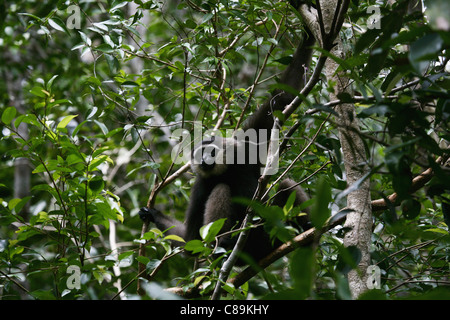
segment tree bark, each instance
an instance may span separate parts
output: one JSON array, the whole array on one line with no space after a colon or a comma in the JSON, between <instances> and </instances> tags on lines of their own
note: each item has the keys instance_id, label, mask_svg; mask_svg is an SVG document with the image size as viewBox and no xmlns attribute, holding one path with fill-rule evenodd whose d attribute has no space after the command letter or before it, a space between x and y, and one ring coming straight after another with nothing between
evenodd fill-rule
<instances>
[{"instance_id":1,"label":"tree bark","mask_svg":"<svg viewBox=\"0 0 450 320\"><path fill-rule=\"evenodd\" d=\"M347 185L351 186L355 183L360 183L359 187L347 195L347 207L352 211L347 216L344 226L350 229L346 234L344 238L344 244L346 247L355 246L361 251L361 259L356 270L349 271L348 277L349 285L353 298L358 298L363 292L367 290L367 269L370 264L370 248L372 228L372 216L370 194L370 182L368 178L361 183L359 181L366 176L370 169L368 165L363 140L359 133L359 124L353 104L342 104L335 107L338 114L339 134L343 155ZM347 93L352 94L350 87L350 82L343 72L337 70L339 66L333 59L327 59L324 70L328 83L334 83L334 90L330 94L330 99L335 100L340 93ZM325 28L329 29L335 10L338 1L334 0L332 1L321 1L322 4ZM338 35L335 41L335 45L330 52L335 56L345 60L345 54L343 50L341 40Z\"/></svg>"}]
</instances>

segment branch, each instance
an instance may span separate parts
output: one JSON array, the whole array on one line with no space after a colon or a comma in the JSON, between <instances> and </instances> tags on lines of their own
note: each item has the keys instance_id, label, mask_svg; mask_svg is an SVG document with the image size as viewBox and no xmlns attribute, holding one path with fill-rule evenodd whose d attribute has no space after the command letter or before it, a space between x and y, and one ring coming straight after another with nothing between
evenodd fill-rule
<instances>
[{"instance_id":1,"label":"branch","mask_svg":"<svg viewBox=\"0 0 450 320\"><path fill-rule=\"evenodd\" d=\"M235 130L237 130L241 124L244 114L246 113L254 94L257 85L266 67L273 50L275 49L276 45L272 43L265 57L261 67L254 80L249 90L249 94L242 110L235 127ZM274 38L278 37L278 36L280 32L280 28L278 26L275 32Z\"/></svg>"},{"instance_id":2,"label":"branch","mask_svg":"<svg viewBox=\"0 0 450 320\"><path fill-rule=\"evenodd\" d=\"M253 277L260 271L266 268L274 262L280 258L295 250L297 248L301 246L305 246L311 244L315 238L317 234L316 228L312 228L298 235L290 241L283 244L270 253L269 255L259 261L256 266L250 266L248 267L234 278L228 280L228 282L232 284L236 287L239 287Z\"/></svg>"},{"instance_id":3,"label":"branch","mask_svg":"<svg viewBox=\"0 0 450 320\"><path fill-rule=\"evenodd\" d=\"M257 26L265 24L268 20L268 18L267 17L262 20L257 22L253 25L250 24L241 31L233 40L228 47L225 48L218 53L219 58L220 57L223 57L229 50L235 46L237 42L241 39L252 26Z\"/></svg>"},{"instance_id":4,"label":"branch","mask_svg":"<svg viewBox=\"0 0 450 320\"><path fill-rule=\"evenodd\" d=\"M338 214L332 217L325 228L321 231L318 232L315 228L310 229L298 235L290 241L277 248L266 257L259 261L257 265L248 267L234 278L228 280L228 282L232 284L237 288L252 278L260 271L266 268L280 258L286 255L301 246L305 246L311 244L315 238L330 230L336 226L344 223L347 215L338 213ZM413 179L411 192L415 192L424 186L434 175L433 169L429 168ZM372 200L372 207L374 211L378 211L386 209L388 208L383 199ZM397 197L396 192L388 197L394 204ZM447 160L440 156L435 163L442 164ZM345 209L339 211L342 213Z\"/></svg>"},{"instance_id":5,"label":"branch","mask_svg":"<svg viewBox=\"0 0 450 320\"><path fill-rule=\"evenodd\" d=\"M388 209L389 207L393 205L395 206L399 204L398 194L395 192L385 198L377 199L371 202L372 207L372 211L380 211ZM410 191L411 194L422 188L427 182L429 182L434 175L434 170L430 167L417 176L412 180L412 185ZM435 162L439 165L443 165L447 161L448 157L439 157Z\"/></svg>"},{"instance_id":6,"label":"branch","mask_svg":"<svg viewBox=\"0 0 450 320\"><path fill-rule=\"evenodd\" d=\"M211 299L214 300L219 299L222 287L222 284L226 282L232 268L238 259L238 255L243 249L247 240L250 230L245 229L245 227L252 218L254 213L248 208L247 209L245 217L241 225L244 229L244 231L240 233L237 241L229 257L225 261L220 270L219 278L217 282ZM273 159L271 158L267 160L263 175L259 179L257 187L252 200L262 199L265 186L268 180L269 176L266 174L267 170L272 164ZM272 44L267 55L266 56L263 65L254 82L251 93L244 107L236 127L239 126L241 119L249 104L251 96L268 60L270 52L276 47ZM296 65L300 56L297 55L293 60L288 68L284 72L281 82L285 84L289 84L289 79L292 75L290 74L291 68L297 67ZM281 120L276 118L273 122L272 127L270 141L274 141L275 139L274 135L277 130L281 125ZM275 37L279 34L280 30L279 26L276 27ZM304 40L299 46L304 46L308 43ZM308 92L312 89L313 85L311 87L311 81L309 81L310 87ZM296 51L297 54L303 52L299 52L299 47ZM271 104L264 104L268 108ZM292 112L296 109L291 106ZM259 112L260 112L266 109L260 109ZM269 146L273 145L269 142ZM307 58L310 59L308 54ZM273 154L270 151L269 154ZM299 102L297 106L301 103Z\"/></svg>"},{"instance_id":7,"label":"branch","mask_svg":"<svg viewBox=\"0 0 450 320\"><path fill-rule=\"evenodd\" d=\"M355 109L353 104L344 103L337 106L336 110L338 115L337 120L341 124L339 128L339 137L344 161L347 183L350 189L358 184L358 188L347 194L347 206L352 210L346 220L345 226L351 229L345 233L343 242L345 247L355 246L361 251L361 257L357 270L351 270L348 274L349 287L353 298L357 297L367 289L366 280L367 276L366 271L367 267L370 263L370 255L369 250L372 228L372 215L370 203L370 180L364 180L359 183L369 172L365 153L364 142L359 132L360 131ZM324 49L328 49L332 55L345 60L342 42L338 34L344 20L344 14L348 7L348 0L339 0L327 1L322 0L324 18L329 32L323 41ZM324 70L328 83L334 83L330 88L330 98L337 100L338 95L345 92L353 95L349 88L350 80L344 72L339 71L339 65L336 60L328 59ZM319 6L317 10L320 15Z\"/></svg>"},{"instance_id":8,"label":"branch","mask_svg":"<svg viewBox=\"0 0 450 320\"><path fill-rule=\"evenodd\" d=\"M291 240L281 245L264 258L259 261L256 265L249 266L236 276L226 281L235 287L239 287L257 274L262 270L266 268L280 258L300 247L309 245L316 239L326 232L343 223L346 217L346 213L342 209L341 212L331 217L327 223L322 229L318 231L314 228L312 228L298 235ZM173 287L166 290L170 292L186 298L195 298L200 296L200 288L192 288L185 290L181 287Z\"/></svg>"},{"instance_id":9,"label":"branch","mask_svg":"<svg viewBox=\"0 0 450 320\"><path fill-rule=\"evenodd\" d=\"M247 208L247 212L243 221L241 225L244 229L239 235L238 239L229 257L225 261L220 270L219 278L216 284L211 300L219 300L222 286L222 283L225 283L233 267L238 259L239 253L243 251L245 245L251 229L245 229L248 223L252 220L253 216L253 211ZM258 199L262 199L263 195L262 195L268 176L264 174L259 178L257 187L252 200ZM272 165L273 157L267 160L264 172L265 173L267 168ZM275 130L271 130L270 142L274 140ZM278 125L277 121L274 121L273 127L276 129ZM270 151L269 154L273 154Z\"/></svg>"},{"instance_id":10,"label":"branch","mask_svg":"<svg viewBox=\"0 0 450 320\"><path fill-rule=\"evenodd\" d=\"M342 225L345 221L347 215L344 208L337 214L330 218L326 226L319 232L314 228L308 230L296 236L290 241L283 244L274 250L267 256L259 261L256 265L248 267L236 276L228 280L227 282L233 284L236 288L248 281L262 270L263 270L280 258L288 254L301 246L306 246L312 243L316 237L318 237L332 229L338 225ZM411 192L415 192L424 186L434 175L433 169L429 168L413 179ZM181 287L174 287L166 289L170 292L186 298L192 298L199 297L199 288L190 289L186 291ZM378 199L371 202L373 211L379 211L387 209L388 205L385 203L385 199ZM435 162L442 165L448 158L439 157ZM387 197L390 200L394 203L397 196L396 192Z\"/></svg>"},{"instance_id":11,"label":"branch","mask_svg":"<svg viewBox=\"0 0 450 320\"><path fill-rule=\"evenodd\" d=\"M19 288L26 293L29 294L29 290L26 288L21 284L13 278L11 277L9 277L9 275L0 270L0 274L4 276L7 279L13 283Z\"/></svg>"},{"instance_id":12,"label":"branch","mask_svg":"<svg viewBox=\"0 0 450 320\"><path fill-rule=\"evenodd\" d=\"M232 268L235 264L238 259L238 256L244 247L249 234L250 230L245 230L240 233L237 241L229 257L225 261L221 267L219 277L210 300L216 300L220 299L222 285L227 279ZM245 217L243 223L242 221L242 226L246 226L253 216L250 212Z\"/></svg>"},{"instance_id":13,"label":"branch","mask_svg":"<svg viewBox=\"0 0 450 320\"><path fill-rule=\"evenodd\" d=\"M327 55L321 54L313 74L297 96L283 110L284 119L288 119L294 112L304 99L311 91L320 79L321 72L324 67L327 60ZM212 299L218 299L220 295L221 283L225 282L232 267L237 259L237 254L244 246L248 235L248 231L245 231L240 234L237 242L230 256L223 265L213 294ZM328 33L326 33L323 20L320 11L319 14L319 21L322 38L323 49L327 51L332 48L332 43L342 24L343 18L344 15L348 6L348 1L345 1L346 5L337 8L334 16L333 29ZM253 198L256 199L262 199L264 192L264 186L267 182L269 177L264 173L259 179L257 189ZM280 128L284 121L278 118L274 121L273 126L275 129ZM243 227L250 220L252 216L251 212L248 212L243 223Z\"/></svg>"},{"instance_id":14,"label":"branch","mask_svg":"<svg viewBox=\"0 0 450 320\"><path fill-rule=\"evenodd\" d=\"M321 165L321 167L316 170L312 173L299 182L296 183L288 188L276 190L278 191L266 201L263 197L264 203L269 203L271 199L275 198L276 196L282 192L285 192L291 190L300 185L301 185L306 182L314 176L319 172L321 171L330 164L332 164L331 160Z\"/></svg>"},{"instance_id":15,"label":"branch","mask_svg":"<svg viewBox=\"0 0 450 320\"><path fill-rule=\"evenodd\" d=\"M316 140L319 134L322 130L330 115L328 115L328 116L322 123L313 137L303 149L289 165L280 175L271 185L266 191L262 197L261 198L261 199L265 199L265 198L269 193L273 186L274 186L280 182L282 178L286 175L303 155Z\"/></svg>"},{"instance_id":16,"label":"branch","mask_svg":"<svg viewBox=\"0 0 450 320\"><path fill-rule=\"evenodd\" d=\"M303 100L305 96L307 96L320 79L321 72L325 64L327 57L322 54L317 62L316 67L312 76L301 91L299 96L295 97L293 100L283 111L284 119L287 119L293 113ZM222 267L217 285L216 286L212 299L217 299L220 295L221 283L225 282L233 265L234 265L237 259L237 253L245 243L248 232L245 231L240 234L237 242L230 256ZM254 198L259 199L262 197L264 186L268 179L268 175L263 175L259 181L257 190ZM155 196L166 181L164 181L153 188L148 204L150 206L153 204ZM269 55L266 55L265 63L263 65L252 88L252 93L257 83L266 63ZM324 43L332 43L335 31L330 34L328 33ZM246 215L242 225L245 225L251 218L251 213ZM219 117L218 127L223 120L226 111L225 107L223 115ZM244 113L249 102L252 94L251 93L243 110ZM148 224L143 224L142 233L147 230ZM278 125L283 122L279 119L276 120L273 125ZM336 16L334 21L340 21L341 17ZM278 34L280 29L278 26L275 34ZM324 26L323 21L321 21L321 26ZM343 14L342 9L339 14ZM323 48L327 49L328 45ZM323 27L321 32L324 32ZM242 113L240 118L242 118Z\"/></svg>"}]
</instances>

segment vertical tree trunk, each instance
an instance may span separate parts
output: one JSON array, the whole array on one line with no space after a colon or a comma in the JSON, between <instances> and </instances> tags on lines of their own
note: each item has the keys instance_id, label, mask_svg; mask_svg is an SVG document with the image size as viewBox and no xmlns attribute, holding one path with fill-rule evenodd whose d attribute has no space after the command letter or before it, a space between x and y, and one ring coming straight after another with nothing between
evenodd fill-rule
<instances>
[{"instance_id":1,"label":"vertical tree trunk","mask_svg":"<svg viewBox=\"0 0 450 320\"><path fill-rule=\"evenodd\" d=\"M367 269L370 264L370 248L372 228L372 214L370 202L370 181L367 179L360 184L358 188L350 193L347 197L347 207L353 211L348 214L344 226L350 228L350 231L345 234L344 243L346 247L353 246L357 247L361 253L361 259L358 265L358 269L350 271L348 275L348 280L353 299L357 297L367 290ZM369 170L366 164L364 145L358 130L354 106L350 104L345 104L338 107L337 111L340 117L339 121L342 126L339 131L343 155L348 186L358 183L366 175Z\"/></svg>"},{"instance_id":2,"label":"vertical tree trunk","mask_svg":"<svg viewBox=\"0 0 450 320\"><path fill-rule=\"evenodd\" d=\"M346 247L353 246L357 247L361 253L361 259L358 266L358 270L353 270L349 272L348 277L349 285L353 298L357 298L362 293L367 290L367 269L370 264L370 246L372 227L372 215L370 201L370 182L368 178L360 184L358 188L347 195L347 207L353 211L347 215L345 226L351 229L344 237L344 244ZM339 125L339 136L342 149L348 188L358 182L369 172L364 145L363 141L359 133L359 124L356 115L355 109L353 104L340 104L336 109L339 116L337 122ZM328 81L334 84L334 91L330 95L330 100L337 100L337 95L344 92L352 94L349 85L349 80L343 72L336 72L339 65L333 60L329 58L326 62L324 70ZM322 1L325 28L329 29L337 4L337 0L331 1ZM331 52L334 55L342 59L346 59L342 47L342 42L338 36L335 41L335 45Z\"/></svg>"}]
</instances>

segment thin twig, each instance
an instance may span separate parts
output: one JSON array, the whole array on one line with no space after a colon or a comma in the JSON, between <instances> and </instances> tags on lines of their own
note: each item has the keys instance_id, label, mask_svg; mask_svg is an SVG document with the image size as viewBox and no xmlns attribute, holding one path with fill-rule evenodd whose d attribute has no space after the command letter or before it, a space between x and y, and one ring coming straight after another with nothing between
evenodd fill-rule
<instances>
[{"instance_id":1,"label":"thin twig","mask_svg":"<svg viewBox=\"0 0 450 320\"><path fill-rule=\"evenodd\" d=\"M303 149L289 165L285 170L270 186L266 191L262 197L263 200L268 194L273 187L273 186L278 184L281 180L292 168L296 163L303 155L309 148L317 138L322 129L330 116L330 113L327 117L321 124L317 131L313 137Z\"/></svg>"}]
</instances>

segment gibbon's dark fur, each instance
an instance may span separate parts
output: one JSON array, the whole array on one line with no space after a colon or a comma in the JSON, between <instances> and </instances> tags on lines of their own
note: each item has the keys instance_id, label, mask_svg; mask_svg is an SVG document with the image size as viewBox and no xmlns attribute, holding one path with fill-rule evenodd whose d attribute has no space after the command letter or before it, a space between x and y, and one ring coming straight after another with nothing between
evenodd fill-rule
<instances>
[{"instance_id":1,"label":"gibbon's dark fur","mask_svg":"<svg viewBox=\"0 0 450 320\"><path fill-rule=\"evenodd\" d=\"M261 165L260 163L251 163L247 160L242 164L224 164L208 163L202 158L200 164L193 164L192 168L196 175L196 180L192 189L184 223L171 218L154 209L142 208L140 212L141 219L154 222L159 229L164 230L173 227L168 233L177 235L188 241L200 238L199 230L202 226L221 218L228 218L221 232L225 232L235 228L239 228L245 216L246 207L233 201L232 198L243 198L252 199L257 188ZM304 40L298 47L289 65L280 79L280 83L291 87L296 90L300 90L304 85L305 70L310 63L314 38L307 29ZM295 95L276 89L271 98L256 111L243 125L243 130L252 129L268 129L269 135L274 123L273 111L282 110L294 99ZM251 231L244 249L244 253L257 261L272 251L273 245L261 226ZM278 194L273 201L274 205L283 206L292 192L296 191L296 206L308 199L304 191L291 180L287 179L280 183ZM214 142L218 148L214 152L222 152L225 156L227 148L238 148L236 140L232 138L224 138L220 141L214 141L214 137L203 141L193 151L193 156L204 148L211 147ZM220 238L219 245L227 249L231 249L235 242L237 237L226 236ZM310 228L307 216L300 216L297 222L304 230ZM268 137L258 136L258 143L267 143Z\"/></svg>"}]
</instances>

